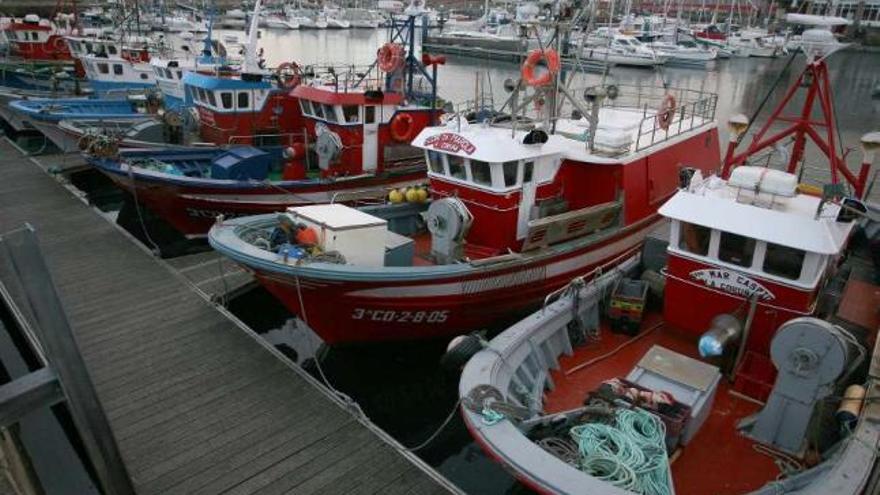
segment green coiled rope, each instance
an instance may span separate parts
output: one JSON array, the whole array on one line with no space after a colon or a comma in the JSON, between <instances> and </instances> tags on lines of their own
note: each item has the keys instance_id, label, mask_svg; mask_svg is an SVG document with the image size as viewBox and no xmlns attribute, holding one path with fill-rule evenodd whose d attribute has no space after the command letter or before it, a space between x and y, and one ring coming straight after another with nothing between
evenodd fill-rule
<instances>
[{"instance_id":1,"label":"green coiled rope","mask_svg":"<svg viewBox=\"0 0 880 495\"><path fill-rule=\"evenodd\" d=\"M618 409L615 414L613 424L597 423L589 423L573 427L570 431L571 436L577 444L579 453L578 467L583 471L597 478L626 490L645 495L668 495L672 493L665 443L666 432L664 423L655 415L640 409Z\"/></svg>"}]
</instances>

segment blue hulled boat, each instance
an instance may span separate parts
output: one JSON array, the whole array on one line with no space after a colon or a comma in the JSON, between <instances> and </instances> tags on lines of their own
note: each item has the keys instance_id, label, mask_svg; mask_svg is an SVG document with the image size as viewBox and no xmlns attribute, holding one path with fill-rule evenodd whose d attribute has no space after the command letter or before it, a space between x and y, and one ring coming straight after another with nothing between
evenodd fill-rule
<instances>
[{"instance_id":1,"label":"blue hulled boat","mask_svg":"<svg viewBox=\"0 0 880 495\"><path fill-rule=\"evenodd\" d=\"M63 120L111 120L115 121L138 120L154 118L158 105L158 101L149 97L144 96L125 99L57 99L35 100L17 100L9 103L10 109L18 114L62 150L66 152L76 151L78 142L60 129L57 124Z\"/></svg>"}]
</instances>

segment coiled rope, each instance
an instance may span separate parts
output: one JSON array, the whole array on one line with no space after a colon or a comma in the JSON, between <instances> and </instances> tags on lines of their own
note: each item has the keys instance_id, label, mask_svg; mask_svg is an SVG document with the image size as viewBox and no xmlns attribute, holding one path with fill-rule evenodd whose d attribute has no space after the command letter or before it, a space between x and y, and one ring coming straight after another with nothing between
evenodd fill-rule
<instances>
[{"instance_id":1,"label":"coiled rope","mask_svg":"<svg viewBox=\"0 0 880 495\"><path fill-rule=\"evenodd\" d=\"M577 444L579 456L577 466L583 471L599 479L626 490L646 495L668 495L672 494L665 444L666 429L663 423L657 416L640 409L620 409L616 411L613 424L589 423L573 427L570 431L570 435Z\"/></svg>"}]
</instances>

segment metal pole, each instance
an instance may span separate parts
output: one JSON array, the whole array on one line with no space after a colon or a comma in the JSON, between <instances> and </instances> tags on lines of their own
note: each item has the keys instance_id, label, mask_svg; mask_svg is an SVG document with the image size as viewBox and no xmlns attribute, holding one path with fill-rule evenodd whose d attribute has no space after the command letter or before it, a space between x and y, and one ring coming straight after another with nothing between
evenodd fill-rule
<instances>
[{"instance_id":1,"label":"metal pole","mask_svg":"<svg viewBox=\"0 0 880 495\"><path fill-rule=\"evenodd\" d=\"M8 254L15 273L20 282L32 313L36 320L35 330L51 365L57 374L66 398L68 407L99 478L107 493L115 495L134 494L134 489L117 446L104 411L101 406L85 365L39 245L33 227L26 223L24 228L0 238L0 243Z\"/></svg>"}]
</instances>

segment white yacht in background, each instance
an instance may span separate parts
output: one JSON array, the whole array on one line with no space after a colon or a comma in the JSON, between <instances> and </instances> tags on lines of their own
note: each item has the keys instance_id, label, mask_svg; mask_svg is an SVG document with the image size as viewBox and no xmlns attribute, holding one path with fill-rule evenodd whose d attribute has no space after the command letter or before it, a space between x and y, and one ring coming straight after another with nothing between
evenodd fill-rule
<instances>
[{"instance_id":1,"label":"white yacht in background","mask_svg":"<svg viewBox=\"0 0 880 495\"><path fill-rule=\"evenodd\" d=\"M337 8L326 4L323 9L319 13L319 18L323 18L327 25L327 29L348 29L351 27L351 23L343 18L343 12Z\"/></svg>"},{"instance_id":2,"label":"white yacht in background","mask_svg":"<svg viewBox=\"0 0 880 495\"><path fill-rule=\"evenodd\" d=\"M263 20L262 25L269 29L284 30L295 30L300 29L301 25L297 21L289 19L285 14L268 14Z\"/></svg>"},{"instance_id":3,"label":"white yacht in background","mask_svg":"<svg viewBox=\"0 0 880 495\"><path fill-rule=\"evenodd\" d=\"M312 9L296 8L287 7L285 11L287 15L287 19L291 22L296 23L301 29L326 29L328 25L327 21L316 11Z\"/></svg>"},{"instance_id":4,"label":"white yacht in background","mask_svg":"<svg viewBox=\"0 0 880 495\"><path fill-rule=\"evenodd\" d=\"M717 59L718 55L718 50L710 47L702 46L693 41L685 40L679 40L678 42L670 41L656 41L645 44L651 49L666 58L666 63L672 65L677 65L699 67L705 67L711 62Z\"/></svg>"},{"instance_id":5,"label":"white yacht in background","mask_svg":"<svg viewBox=\"0 0 880 495\"><path fill-rule=\"evenodd\" d=\"M751 57L774 58L782 53L782 48L778 46L774 39L765 33L749 30L745 30L740 32L732 34L727 38L727 44L733 51L736 56L743 57Z\"/></svg>"},{"instance_id":6,"label":"white yacht in background","mask_svg":"<svg viewBox=\"0 0 880 495\"><path fill-rule=\"evenodd\" d=\"M373 12L362 8L350 8L344 10L342 14L341 19L350 23L350 27L355 28L377 29L381 24L383 20Z\"/></svg>"},{"instance_id":7,"label":"white yacht in background","mask_svg":"<svg viewBox=\"0 0 880 495\"><path fill-rule=\"evenodd\" d=\"M240 9L231 9L224 14L217 23L221 28L242 29L246 26L247 18L247 13Z\"/></svg>"},{"instance_id":8,"label":"white yacht in background","mask_svg":"<svg viewBox=\"0 0 880 495\"><path fill-rule=\"evenodd\" d=\"M621 34L615 31L604 28L600 28L595 35L591 35L584 41L581 53L581 57L590 61L615 65L638 67L650 67L665 64L667 57L657 51L653 50L633 36ZM580 46L580 40L571 42L576 46Z\"/></svg>"}]
</instances>

